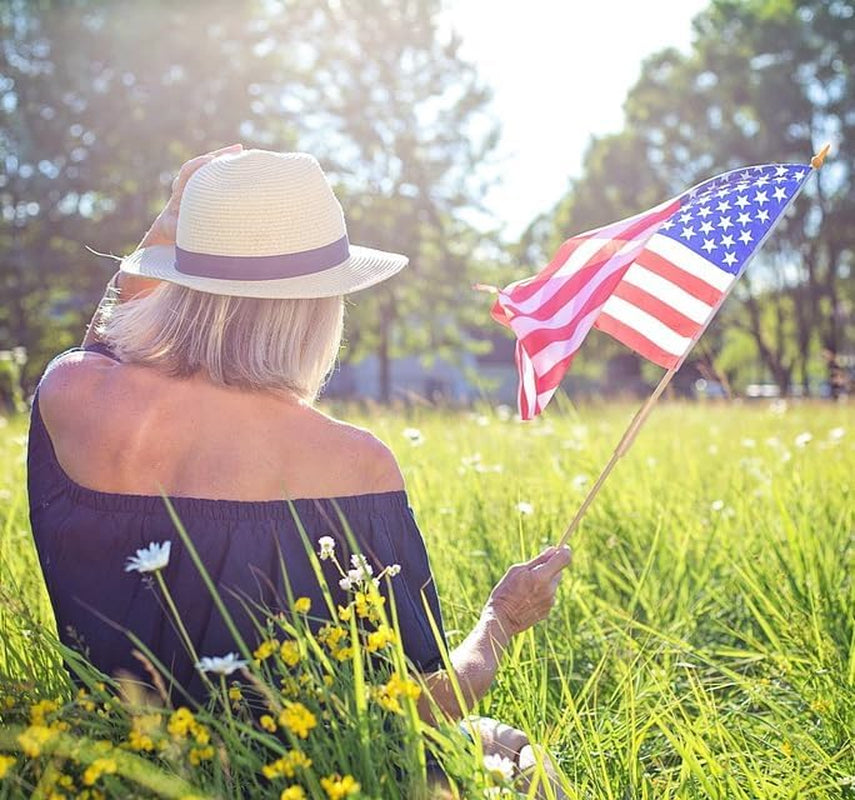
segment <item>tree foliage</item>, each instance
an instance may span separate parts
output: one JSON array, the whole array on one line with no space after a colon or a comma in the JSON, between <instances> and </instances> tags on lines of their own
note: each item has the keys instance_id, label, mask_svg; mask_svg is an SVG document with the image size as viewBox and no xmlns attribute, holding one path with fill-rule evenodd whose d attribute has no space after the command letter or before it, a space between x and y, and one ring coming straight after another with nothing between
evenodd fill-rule
<instances>
[{"instance_id":1,"label":"tree foliage","mask_svg":"<svg viewBox=\"0 0 855 800\"><path fill-rule=\"evenodd\" d=\"M584 172L557 209L555 226L541 240L549 249L566 236L642 210L716 173L746 165L776 161L806 162L828 139L836 143L834 158L811 181L788 219L778 227L739 288L741 303L731 307L704 339L720 353L728 347L730 325L746 331L754 341L756 355L783 391L787 391L796 372L805 384L822 352L830 363L851 342L855 211L853 133L855 129L855 83L852 76L855 52L855 3L845 0L716 0L694 22L695 39L688 54L669 48L646 59L641 76L626 98L624 130L591 142Z\"/></svg>"},{"instance_id":2,"label":"tree foliage","mask_svg":"<svg viewBox=\"0 0 855 800\"><path fill-rule=\"evenodd\" d=\"M409 254L413 267L395 282L354 300L349 335L355 355L435 352L441 345L461 346L471 312L458 299L468 288L472 257L482 238L465 220L465 209L478 206L481 189L479 167L495 142L495 130L487 112L489 97L471 66L460 57L457 37L438 28L439 3L432 0L386 0L321 4L304 0L241 0L189 3L1 0L0 19L4 43L0 53L0 148L6 155L6 174L0 181L0 279L4 300L0 323L0 347L27 346L36 373L51 353L75 340L113 264L96 258L84 248L123 254L134 246L158 209L179 164L191 155L235 141L278 150L302 149L314 153L328 170L347 212L351 241Z\"/></svg>"}]
</instances>

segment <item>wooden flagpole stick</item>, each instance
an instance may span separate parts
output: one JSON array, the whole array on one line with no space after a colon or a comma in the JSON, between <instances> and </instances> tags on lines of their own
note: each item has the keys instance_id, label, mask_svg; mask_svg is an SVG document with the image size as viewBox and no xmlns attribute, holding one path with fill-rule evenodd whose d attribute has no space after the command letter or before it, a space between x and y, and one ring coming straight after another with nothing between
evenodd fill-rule
<instances>
[{"instance_id":1,"label":"wooden flagpole stick","mask_svg":"<svg viewBox=\"0 0 855 800\"><path fill-rule=\"evenodd\" d=\"M575 516L564 532L558 544L559 547L565 545L570 536L576 528L605 481L620 458L624 455L631 445L638 431L643 424L655 404L682 364L682 359L678 364L670 368L662 378L656 388L641 407L633 418L614 451L609 461L588 493Z\"/></svg>"},{"instance_id":2,"label":"wooden flagpole stick","mask_svg":"<svg viewBox=\"0 0 855 800\"><path fill-rule=\"evenodd\" d=\"M619 459L626 453L634 441L637 434L665 389L708 327L736 284L739 276L744 272L748 264L747 260L739 273L712 309L706 321L676 364L666 372L653 392L638 411L628 427L596 482L591 488L573 519L567 527L558 543L559 547L565 545L570 536L578 526L581 520ZM815 171L821 168L830 149L830 144L826 144L810 161L811 167ZM800 192L801 187L788 201L787 207L793 202ZM755 249L751 257L761 248L762 240Z\"/></svg>"}]
</instances>

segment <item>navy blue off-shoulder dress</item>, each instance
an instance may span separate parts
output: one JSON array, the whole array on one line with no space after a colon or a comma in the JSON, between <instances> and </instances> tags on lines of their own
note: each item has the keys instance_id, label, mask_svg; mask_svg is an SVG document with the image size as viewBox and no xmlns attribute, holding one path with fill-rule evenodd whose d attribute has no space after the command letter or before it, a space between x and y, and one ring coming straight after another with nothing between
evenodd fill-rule
<instances>
[{"instance_id":1,"label":"navy blue off-shoulder dress","mask_svg":"<svg viewBox=\"0 0 855 800\"><path fill-rule=\"evenodd\" d=\"M62 642L85 653L90 661L108 675L121 670L149 682L126 631L136 634L192 696L203 700L203 684L150 578L124 569L128 558L153 542L171 541L171 556L163 574L198 656L220 656L238 649L175 527L162 497L108 493L86 488L74 482L61 467L40 414L37 390L32 410L28 450L28 489L32 532ZM245 605L259 604L274 612L287 609L287 592L282 563L294 597L310 597L314 624L322 624L327 608L295 521L295 513L315 549L321 536L333 536L339 558L348 558L351 549L338 512L343 515L358 546L376 569L396 562L402 569L392 582L404 650L417 669L428 672L441 668L440 647L432 630L425 602L443 638L440 610L426 549L404 490L334 498L281 501L241 501L174 497L172 504L243 638L252 647L259 637ZM321 564L335 602L345 604L348 596L338 583L340 575L329 560ZM112 357L102 346L89 348Z\"/></svg>"}]
</instances>

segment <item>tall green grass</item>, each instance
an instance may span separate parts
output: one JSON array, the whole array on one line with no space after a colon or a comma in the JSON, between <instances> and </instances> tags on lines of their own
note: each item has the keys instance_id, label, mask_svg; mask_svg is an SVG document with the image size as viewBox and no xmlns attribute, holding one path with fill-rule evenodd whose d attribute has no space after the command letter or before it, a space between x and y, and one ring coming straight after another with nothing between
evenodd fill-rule
<instances>
[{"instance_id":1,"label":"tall green grass","mask_svg":"<svg viewBox=\"0 0 855 800\"><path fill-rule=\"evenodd\" d=\"M762 405L661 405L617 468L573 539L575 559L549 620L513 642L494 687L477 711L520 727L554 753L566 779L565 791L573 798L855 798L855 479L855 414L851 407L805 403L787 407ZM609 455L634 410L627 406L591 407L576 411L567 404L533 423L519 424L501 409L470 413L425 410L344 417L371 428L397 451L430 553L451 646L468 632L490 590L510 563L526 558L558 538ZM0 671L30 696L71 696L54 649L38 644L53 624L27 526L23 463L24 420L14 419L0 433ZM240 785L221 777L204 781L205 792L240 797ZM130 781L142 797L158 788Z\"/></svg>"}]
</instances>

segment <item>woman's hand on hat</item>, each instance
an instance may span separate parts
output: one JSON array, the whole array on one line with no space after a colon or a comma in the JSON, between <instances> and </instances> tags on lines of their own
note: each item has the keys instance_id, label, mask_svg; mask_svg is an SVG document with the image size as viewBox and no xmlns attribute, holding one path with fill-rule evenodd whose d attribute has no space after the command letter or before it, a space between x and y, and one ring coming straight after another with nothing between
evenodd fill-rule
<instances>
[{"instance_id":1,"label":"woman's hand on hat","mask_svg":"<svg viewBox=\"0 0 855 800\"><path fill-rule=\"evenodd\" d=\"M189 179L197 170L219 156L240 152L243 148L242 144L239 143L215 150L189 160L183 164L173 182L171 195L169 200L139 244L139 248L161 245L175 245L176 237L179 208L184 189Z\"/></svg>"},{"instance_id":2,"label":"woman's hand on hat","mask_svg":"<svg viewBox=\"0 0 855 800\"><path fill-rule=\"evenodd\" d=\"M512 636L525 630L546 617L554 605L557 588L563 571L572 562L572 552L568 546L548 548L530 561L511 566L493 590L488 601L487 608L496 617L507 636Z\"/></svg>"}]
</instances>

